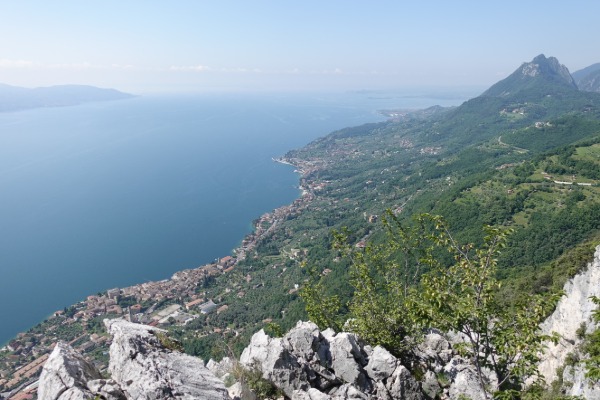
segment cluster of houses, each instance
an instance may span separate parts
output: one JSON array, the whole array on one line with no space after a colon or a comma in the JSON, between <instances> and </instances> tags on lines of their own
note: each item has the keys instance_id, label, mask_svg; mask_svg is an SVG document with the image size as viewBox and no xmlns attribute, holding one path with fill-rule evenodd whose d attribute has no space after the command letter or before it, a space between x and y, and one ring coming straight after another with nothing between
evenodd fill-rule
<instances>
[{"instance_id":1,"label":"cluster of houses","mask_svg":"<svg viewBox=\"0 0 600 400\"><path fill-rule=\"evenodd\" d=\"M235 257L227 256L200 267L177 272L169 279L145 283L123 288L113 288L101 294L89 296L83 301L56 312L44 325L44 331L34 330L19 334L17 338L0 350L0 398L23 399L35 397L37 377L46 359L58 340L65 340L59 333L70 326L76 327L74 331L83 332L73 338L69 338L70 344L84 354L107 347L109 337L88 331L89 324L97 321L97 317L110 316L120 316L134 322L142 323L154 326L164 324L184 325L203 315L223 312L228 309L228 304L216 304L202 289L204 283L219 275L228 273L235 269L237 261L245 258L246 254L254 249L259 241L267 235L281 222L290 216L301 212L314 197L314 191L323 190L327 182L315 183L302 179L303 197L294 201L291 205L282 207L262 216L256 225L256 231L245 238L241 247L235 250ZM305 161L300 172L305 175L319 167ZM290 257L294 258L300 256L300 251L293 248ZM239 292L238 297L243 296L245 292ZM222 331L218 328L213 328L215 332Z\"/></svg>"},{"instance_id":2,"label":"cluster of houses","mask_svg":"<svg viewBox=\"0 0 600 400\"><path fill-rule=\"evenodd\" d=\"M227 305L218 305L210 299L205 298L205 293L198 289L205 280L233 270L237 261L235 257L227 256L201 267L177 272L170 279L145 283L123 288L113 288L101 294L88 296L85 300L63 310L56 311L48 321L49 326L44 333L33 330L20 334L0 350L3 356L0 360L0 398L22 399L33 398L36 387L37 377L46 359L58 340L63 340L56 332L70 325L82 327L83 333L74 338L69 343L84 354L100 347L106 347L110 337L87 331L88 322L95 318L107 315L120 316L131 321L156 326L162 324L173 324L184 325L204 314L226 311Z\"/></svg>"},{"instance_id":3,"label":"cluster of houses","mask_svg":"<svg viewBox=\"0 0 600 400\"><path fill-rule=\"evenodd\" d=\"M236 259L240 260L245 259L246 255L251 253L262 238L266 237L271 232L282 222L286 220L289 216L293 216L298 214L304 210L309 202L314 198L313 192L308 192L306 188L303 188L304 197L297 199L290 205L279 207L272 212L263 214L259 219L255 221L255 229L253 233L249 234L244 238L240 247L235 250L236 254ZM229 272L227 269L222 272Z\"/></svg>"}]
</instances>

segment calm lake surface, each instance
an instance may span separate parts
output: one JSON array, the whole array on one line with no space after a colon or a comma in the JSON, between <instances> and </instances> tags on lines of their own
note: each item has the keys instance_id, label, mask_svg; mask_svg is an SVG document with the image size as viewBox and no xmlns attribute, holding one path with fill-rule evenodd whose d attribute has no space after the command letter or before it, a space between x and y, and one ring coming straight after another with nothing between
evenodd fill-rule
<instances>
[{"instance_id":1,"label":"calm lake surface","mask_svg":"<svg viewBox=\"0 0 600 400\"><path fill-rule=\"evenodd\" d=\"M414 92L408 93L347 93L343 94L146 96L128 100L0 114L0 305L0 346L20 331L26 330L55 311L106 289L168 278L176 271L199 266L230 253L251 230L251 221L265 212L293 201L299 194L293 168L275 163L271 159L337 129L368 122L383 121L376 109L400 107L422 108L436 104L457 105L475 93L431 95Z\"/></svg>"}]
</instances>

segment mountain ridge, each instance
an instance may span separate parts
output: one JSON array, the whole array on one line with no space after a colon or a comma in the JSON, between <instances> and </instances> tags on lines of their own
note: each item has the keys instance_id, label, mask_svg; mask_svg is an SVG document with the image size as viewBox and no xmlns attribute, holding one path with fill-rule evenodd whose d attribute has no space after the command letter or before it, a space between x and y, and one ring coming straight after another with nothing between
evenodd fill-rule
<instances>
[{"instance_id":1,"label":"mountain ridge","mask_svg":"<svg viewBox=\"0 0 600 400\"><path fill-rule=\"evenodd\" d=\"M594 64L576 71L571 74L578 85L579 81L587 75L597 71L600 71L600 63L594 63Z\"/></svg>"},{"instance_id":2,"label":"mountain ridge","mask_svg":"<svg viewBox=\"0 0 600 400\"><path fill-rule=\"evenodd\" d=\"M532 61L523 63L519 68L506 78L493 85L481 95L483 96L504 97L521 92L525 90L532 90L541 87L547 90L552 89L548 94L561 89L568 89L577 90L577 86L567 67L563 65L554 57L547 57L543 54L539 54Z\"/></svg>"},{"instance_id":3,"label":"mountain ridge","mask_svg":"<svg viewBox=\"0 0 600 400\"><path fill-rule=\"evenodd\" d=\"M600 69L595 71L591 72L583 77L578 81L578 85L581 90L589 92L600 92Z\"/></svg>"},{"instance_id":4,"label":"mountain ridge","mask_svg":"<svg viewBox=\"0 0 600 400\"><path fill-rule=\"evenodd\" d=\"M134 97L134 95L108 88L100 88L88 85L60 85L44 87L28 88L4 84L0 83L0 112L6 112L45 107L57 107L77 105L89 102L100 101L109 101L125 99Z\"/></svg>"}]
</instances>

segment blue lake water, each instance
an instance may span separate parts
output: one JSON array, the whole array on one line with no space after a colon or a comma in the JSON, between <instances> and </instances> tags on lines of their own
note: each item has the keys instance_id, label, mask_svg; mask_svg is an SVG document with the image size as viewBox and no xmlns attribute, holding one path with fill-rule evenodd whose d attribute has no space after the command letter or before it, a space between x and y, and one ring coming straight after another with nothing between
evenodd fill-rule
<instances>
[{"instance_id":1,"label":"blue lake water","mask_svg":"<svg viewBox=\"0 0 600 400\"><path fill-rule=\"evenodd\" d=\"M264 95L145 96L128 100L0 114L0 305L0 345L21 331L26 330L53 312L99 291L169 277L177 270L196 267L228 254L252 228L251 221L265 212L290 202L298 196L297 177L291 167L275 163L270 159L342 127L383 120L375 111L381 108L460 104L467 96L348 93L344 94Z\"/></svg>"}]
</instances>

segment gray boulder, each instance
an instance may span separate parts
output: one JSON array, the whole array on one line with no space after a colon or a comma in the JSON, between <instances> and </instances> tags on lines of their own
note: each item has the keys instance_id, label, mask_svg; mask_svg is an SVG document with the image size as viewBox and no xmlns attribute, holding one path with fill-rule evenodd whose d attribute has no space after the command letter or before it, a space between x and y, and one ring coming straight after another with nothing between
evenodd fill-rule
<instances>
[{"instance_id":1,"label":"gray boulder","mask_svg":"<svg viewBox=\"0 0 600 400\"><path fill-rule=\"evenodd\" d=\"M573 367L568 365L564 370L563 377L563 382L570 382L570 387L567 391L568 394L572 396L579 396L587 400L600 400L600 385L585 377L586 371L585 365L579 364Z\"/></svg>"},{"instance_id":2,"label":"gray boulder","mask_svg":"<svg viewBox=\"0 0 600 400\"><path fill-rule=\"evenodd\" d=\"M221 361L217 361L210 359L206 365L206 368L210 371L217 377L224 380L224 377L233 371L234 367L234 361L228 357L224 357Z\"/></svg>"},{"instance_id":3,"label":"gray boulder","mask_svg":"<svg viewBox=\"0 0 600 400\"><path fill-rule=\"evenodd\" d=\"M90 363L86 360L70 346L63 342L58 342L45 364L40 377L38 393L38 398L46 400L89 399L93 399L94 395L87 389L87 381L101 378L99 371Z\"/></svg>"},{"instance_id":4,"label":"gray boulder","mask_svg":"<svg viewBox=\"0 0 600 400\"><path fill-rule=\"evenodd\" d=\"M45 400L79 400L94 399L115 400L142 399L155 400L172 399L189 400L193 399L224 400L229 398L223 383L204 367L202 360L181 353L165 347L166 340L160 336L164 331L143 325L133 324L123 320L106 320L105 324L113 337L110 353L109 371L114 379L103 379L97 369L82 356L65 343L58 344L45 364L40 378L38 397Z\"/></svg>"},{"instance_id":5,"label":"gray boulder","mask_svg":"<svg viewBox=\"0 0 600 400\"><path fill-rule=\"evenodd\" d=\"M332 362L331 366L334 371L336 376L348 383L357 385L364 389L368 387L362 365L365 361L355 335L346 332L342 332L333 337L329 342Z\"/></svg>"},{"instance_id":6,"label":"gray boulder","mask_svg":"<svg viewBox=\"0 0 600 400\"><path fill-rule=\"evenodd\" d=\"M486 400L487 398L484 392L481 390L477 373L474 366L465 360L457 356L452 359L444 368L444 373L451 378L451 383L449 389L449 395L450 399L455 399L468 398L472 400ZM494 387L496 386L490 383L490 387Z\"/></svg>"},{"instance_id":7,"label":"gray boulder","mask_svg":"<svg viewBox=\"0 0 600 400\"><path fill-rule=\"evenodd\" d=\"M424 336L423 341L416 346L415 355L421 359L425 364L433 368L438 372L442 369L443 365L447 364L452 357L452 348L450 342L440 333L432 331Z\"/></svg>"},{"instance_id":8,"label":"gray boulder","mask_svg":"<svg viewBox=\"0 0 600 400\"><path fill-rule=\"evenodd\" d=\"M341 386L334 389L331 393L331 400L344 400L348 399L355 400L361 400L376 399L377 397L369 395L361 391L354 386L350 384L346 383Z\"/></svg>"},{"instance_id":9,"label":"gray boulder","mask_svg":"<svg viewBox=\"0 0 600 400\"><path fill-rule=\"evenodd\" d=\"M421 400L425 398L422 392L419 384L405 366L399 365L388 380L386 387L392 399Z\"/></svg>"},{"instance_id":10,"label":"gray boulder","mask_svg":"<svg viewBox=\"0 0 600 400\"><path fill-rule=\"evenodd\" d=\"M381 346L376 346L373 350L365 370L371 379L378 380L385 380L392 376L398 365L398 360L394 356Z\"/></svg>"},{"instance_id":11,"label":"gray boulder","mask_svg":"<svg viewBox=\"0 0 600 400\"><path fill-rule=\"evenodd\" d=\"M262 374L264 379L271 381L279 388L283 390L289 398L295 390L308 390L310 387L307 376L297 359L285 346L281 338L271 338L262 330L252 336L250 345L244 350L240 358L240 364L247 369L258 369Z\"/></svg>"},{"instance_id":12,"label":"gray boulder","mask_svg":"<svg viewBox=\"0 0 600 400\"><path fill-rule=\"evenodd\" d=\"M302 391L298 390L294 391L292 395L292 400L330 400L332 397L314 388L310 388L310 389L306 391Z\"/></svg>"},{"instance_id":13,"label":"gray boulder","mask_svg":"<svg viewBox=\"0 0 600 400\"><path fill-rule=\"evenodd\" d=\"M247 400L257 400L256 394L246 385L240 382L236 382L228 388L229 395L232 399Z\"/></svg>"},{"instance_id":14,"label":"gray boulder","mask_svg":"<svg viewBox=\"0 0 600 400\"><path fill-rule=\"evenodd\" d=\"M117 382L111 379L98 379L89 381L87 385L90 391L95 394L106 400L125 400L127 399Z\"/></svg>"},{"instance_id":15,"label":"gray boulder","mask_svg":"<svg viewBox=\"0 0 600 400\"><path fill-rule=\"evenodd\" d=\"M165 332L148 326L131 323L120 319L115 320L105 320L105 325L114 339L110 348L110 357L109 370L113 379L119 383L127 398L136 399L196 399L219 400L228 399L228 395L223 383L204 367L202 360L166 348L159 336Z\"/></svg>"},{"instance_id":16,"label":"gray boulder","mask_svg":"<svg viewBox=\"0 0 600 400\"><path fill-rule=\"evenodd\" d=\"M96 396L87 390L77 387L72 387L63 392L57 399L64 400L95 400Z\"/></svg>"},{"instance_id":17,"label":"gray boulder","mask_svg":"<svg viewBox=\"0 0 600 400\"><path fill-rule=\"evenodd\" d=\"M428 398L433 399L437 398L442 392L441 386L437 378L435 373L432 371L427 371L424 376L423 383L422 381L421 387L423 392Z\"/></svg>"},{"instance_id":18,"label":"gray boulder","mask_svg":"<svg viewBox=\"0 0 600 400\"><path fill-rule=\"evenodd\" d=\"M260 368L264 378L270 381L292 399L305 400L346 399L424 399L420 385L405 367L401 365L399 360L382 347L378 346L373 349L363 344L354 334L342 332L337 334L331 330L320 332L314 323L300 322L282 338L271 338L261 330L253 336L250 344L243 352L239 362L247 368Z\"/></svg>"}]
</instances>

